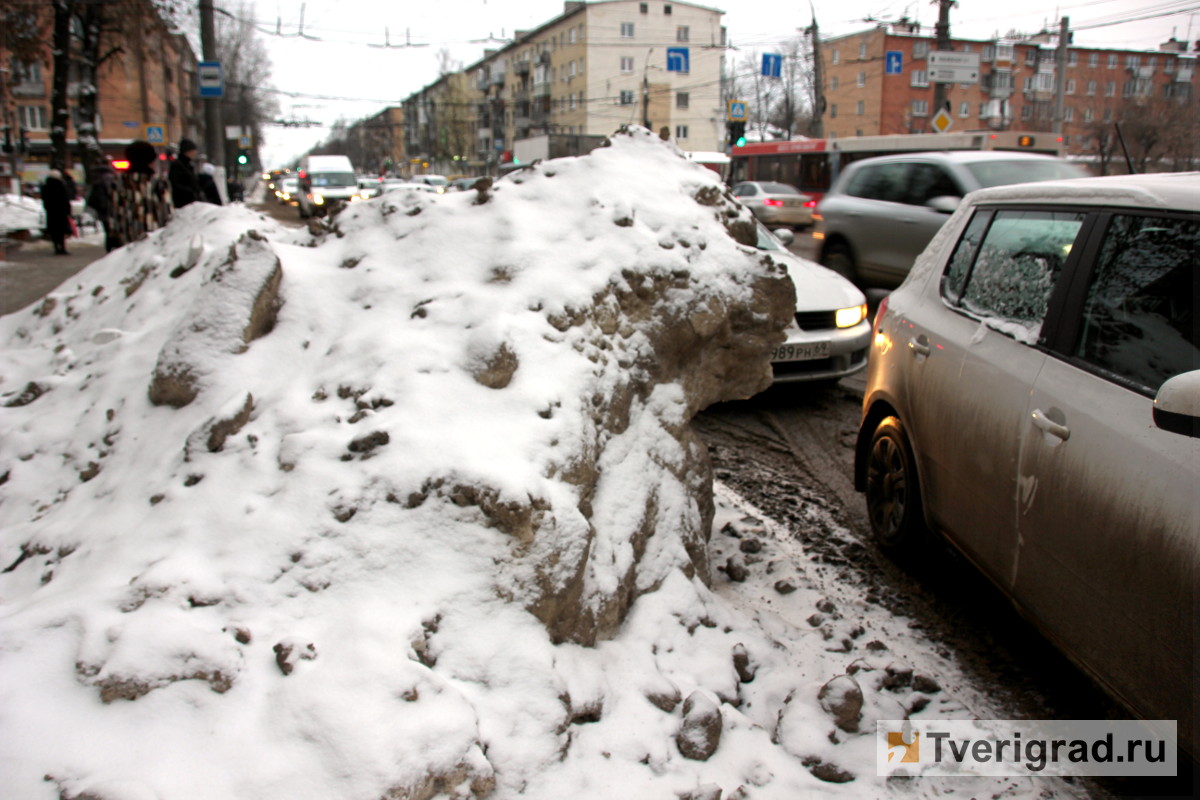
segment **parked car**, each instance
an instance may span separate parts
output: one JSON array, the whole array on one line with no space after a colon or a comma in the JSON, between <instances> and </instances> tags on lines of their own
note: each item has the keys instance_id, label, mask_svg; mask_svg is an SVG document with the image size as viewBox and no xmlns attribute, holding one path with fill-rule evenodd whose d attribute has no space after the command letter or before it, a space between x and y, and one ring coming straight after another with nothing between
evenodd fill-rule
<instances>
[{"instance_id":1,"label":"parked car","mask_svg":"<svg viewBox=\"0 0 1200 800\"><path fill-rule=\"evenodd\" d=\"M364 199L369 199L379 195L381 191L382 178L374 176L360 176L356 179L359 192L359 196Z\"/></svg>"},{"instance_id":2,"label":"parked car","mask_svg":"<svg viewBox=\"0 0 1200 800\"><path fill-rule=\"evenodd\" d=\"M787 340L775 349L771 358L775 382L833 381L866 368L871 327L867 319L867 302L861 291L845 278L820 265L793 255L785 247L794 237L790 230L784 229L774 234L759 222L757 247L785 264L796 290L796 314L786 330Z\"/></svg>"},{"instance_id":3,"label":"parked car","mask_svg":"<svg viewBox=\"0 0 1200 800\"><path fill-rule=\"evenodd\" d=\"M795 187L784 183L774 182L743 181L732 186L732 193L762 222L771 227L783 226L804 227L812 224L815 203L811 196L803 194Z\"/></svg>"},{"instance_id":4,"label":"parked car","mask_svg":"<svg viewBox=\"0 0 1200 800\"><path fill-rule=\"evenodd\" d=\"M971 193L877 313L856 453L855 482L865 496L871 528L879 546L901 555L917 552L927 531L935 531L962 552L1059 646L1132 712L1149 720L1178 720L1179 743L1196 756L1197 612L1200 593L1200 367L1195 308L1200 276L1200 173L1099 178L1002 187Z\"/></svg>"},{"instance_id":5,"label":"parked car","mask_svg":"<svg viewBox=\"0 0 1200 800\"><path fill-rule=\"evenodd\" d=\"M959 151L882 156L860 160L846 167L816 209L813 236L820 241L819 262L864 285L894 287L902 281L915 260L968 192L981 188L1025 182L1085 177L1085 169L1052 156L1027 153L988 151Z\"/></svg>"},{"instance_id":6,"label":"parked car","mask_svg":"<svg viewBox=\"0 0 1200 800\"><path fill-rule=\"evenodd\" d=\"M481 178L477 175L472 177L461 177L453 179L449 183L448 191L466 191L471 189Z\"/></svg>"}]
</instances>

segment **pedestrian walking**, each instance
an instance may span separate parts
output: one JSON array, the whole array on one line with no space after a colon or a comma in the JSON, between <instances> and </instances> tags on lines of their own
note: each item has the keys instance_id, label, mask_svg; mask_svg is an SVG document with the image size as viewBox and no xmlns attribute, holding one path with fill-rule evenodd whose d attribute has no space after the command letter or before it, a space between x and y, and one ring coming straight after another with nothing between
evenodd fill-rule
<instances>
[{"instance_id":1,"label":"pedestrian walking","mask_svg":"<svg viewBox=\"0 0 1200 800\"><path fill-rule=\"evenodd\" d=\"M198 149L196 144L191 139L183 139L180 143L179 153L176 159L172 162L168 172L168 178L171 186L173 206L178 209L199 200L204 200L204 195L197 176L194 162Z\"/></svg>"},{"instance_id":2,"label":"pedestrian walking","mask_svg":"<svg viewBox=\"0 0 1200 800\"><path fill-rule=\"evenodd\" d=\"M108 161L104 161L93 168L86 204L102 225L105 235L105 244L106 252L110 252L120 246L121 242L114 223L114 196L116 189L116 172Z\"/></svg>"},{"instance_id":3,"label":"pedestrian walking","mask_svg":"<svg viewBox=\"0 0 1200 800\"><path fill-rule=\"evenodd\" d=\"M200 199L215 205L222 205L222 200L215 179L215 166L202 156L199 159L201 163L197 178L202 194Z\"/></svg>"},{"instance_id":4,"label":"pedestrian walking","mask_svg":"<svg viewBox=\"0 0 1200 800\"><path fill-rule=\"evenodd\" d=\"M41 197L46 219L46 235L53 242L55 253L64 255L68 254L65 244L65 240L70 231L70 221L71 209L67 186L60 171L56 169L51 169L41 187Z\"/></svg>"}]
</instances>

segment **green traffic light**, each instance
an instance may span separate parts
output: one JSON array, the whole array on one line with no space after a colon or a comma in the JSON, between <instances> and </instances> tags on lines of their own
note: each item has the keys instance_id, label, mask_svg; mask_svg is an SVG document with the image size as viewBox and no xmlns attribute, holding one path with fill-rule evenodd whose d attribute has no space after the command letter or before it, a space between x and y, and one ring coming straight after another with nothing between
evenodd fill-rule
<instances>
[{"instance_id":1,"label":"green traffic light","mask_svg":"<svg viewBox=\"0 0 1200 800\"><path fill-rule=\"evenodd\" d=\"M244 153L240 153L237 158L238 163L243 165L247 164L249 160L247 155Z\"/></svg>"},{"instance_id":2,"label":"green traffic light","mask_svg":"<svg viewBox=\"0 0 1200 800\"><path fill-rule=\"evenodd\" d=\"M747 142L746 137L742 136L736 140L736 147L744 147Z\"/></svg>"}]
</instances>

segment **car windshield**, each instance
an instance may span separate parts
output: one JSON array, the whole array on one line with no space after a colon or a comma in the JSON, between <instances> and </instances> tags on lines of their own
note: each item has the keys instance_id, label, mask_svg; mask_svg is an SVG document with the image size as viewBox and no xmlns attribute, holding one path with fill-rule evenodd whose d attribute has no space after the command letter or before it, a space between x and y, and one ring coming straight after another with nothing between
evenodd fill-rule
<instances>
[{"instance_id":1,"label":"car windshield","mask_svg":"<svg viewBox=\"0 0 1200 800\"><path fill-rule=\"evenodd\" d=\"M969 163L965 165L967 169L975 178L981 188L1022 183L1088 177L1084 167L1055 159L1036 160L1014 159Z\"/></svg>"},{"instance_id":2,"label":"car windshield","mask_svg":"<svg viewBox=\"0 0 1200 800\"><path fill-rule=\"evenodd\" d=\"M765 182L759 184L761 188L765 193L772 194L801 194L796 187L786 184L774 182Z\"/></svg>"},{"instance_id":3,"label":"car windshield","mask_svg":"<svg viewBox=\"0 0 1200 800\"><path fill-rule=\"evenodd\" d=\"M779 242L768 230L765 226L759 224L757 227L757 241L756 245L757 249L768 251L780 251L784 249Z\"/></svg>"},{"instance_id":4,"label":"car windshield","mask_svg":"<svg viewBox=\"0 0 1200 800\"><path fill-rule=\"evenodd\" d=\"M310 184L315 187L353 187L357 185L357 180L352 174L328 173L326 174L312 174L310 177Z\"/></svg>"}]
</instances>

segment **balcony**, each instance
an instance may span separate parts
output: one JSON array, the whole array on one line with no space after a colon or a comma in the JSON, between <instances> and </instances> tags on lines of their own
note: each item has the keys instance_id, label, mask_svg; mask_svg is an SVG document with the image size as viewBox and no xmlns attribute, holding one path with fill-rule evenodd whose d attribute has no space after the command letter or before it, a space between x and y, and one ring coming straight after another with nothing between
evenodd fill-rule
<instances>
[{"instance_id":1,"label":"balcony","mask_svg":"<svg viewBox=\"0 0 1200 800\"><path fill-rule=\"evenodd\" d=\"M514 75L523 77L529 75L531 70L531 63L527 60L521 60L514 63L513 66Z\"/></svg>"},{"instance_id":2,"label":"balcony","mask_svg":"<svg viewBox=\"0 0 1200 800\"><path fill-rule=\"evenodd\" d=\"M491 75L490 86L502 86L505 82L505 72L501 71L494 71Z\"/></svg>"},{"instance_id":3,"label":"balcony","mask_svg":"<svg viewBox=\"0 0 1200 800\"><path fill-rule=\"evenodd\" d=\"M16 98L40 98L46 96L46 86L44 81L38 80L31 80L18 83L14 83L10 87L11 94Z\"/></svg>"}]
</instances>

